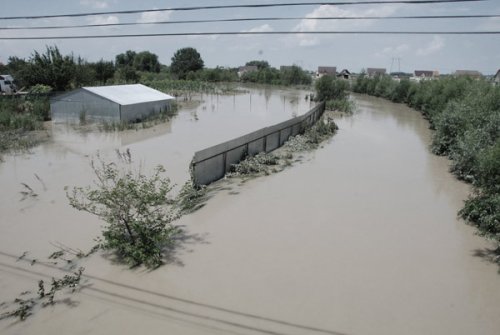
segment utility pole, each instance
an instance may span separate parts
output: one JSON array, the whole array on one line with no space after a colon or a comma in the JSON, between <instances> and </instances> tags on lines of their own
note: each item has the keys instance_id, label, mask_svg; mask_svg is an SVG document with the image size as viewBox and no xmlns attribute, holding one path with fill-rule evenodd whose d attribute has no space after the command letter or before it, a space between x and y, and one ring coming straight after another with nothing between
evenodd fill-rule
<instances>
[{"instance_id":1,"label":"utility pole","mask_svg":"<svg viewBox=\"0 0 500 335\"><path fill-rule=\"evenodd\" d=\"M401 58L399 57L393 57L391 61L390 73L394 72L393 71L393 69L397 62L397 66L398 72L401 72L400 66L401 62Z\"/></svg>"}]
</instances>

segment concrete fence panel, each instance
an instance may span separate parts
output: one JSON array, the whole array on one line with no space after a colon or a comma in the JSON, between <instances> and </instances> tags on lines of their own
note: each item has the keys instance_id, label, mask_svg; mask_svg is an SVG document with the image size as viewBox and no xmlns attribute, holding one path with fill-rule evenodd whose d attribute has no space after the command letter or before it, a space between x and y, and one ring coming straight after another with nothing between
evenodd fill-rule
<instances>
[{"instance_id":1,"label":"concrete fence panel","mask_svg":"<svg viewBox=\"0 0 500 335\"><path fill-rule=\"evenodd\" d=\"M261 152L270 152L282 146L291 136L295 136L303 132L317 122L324 112L325 106L324 101L305 114L269 127L264 128L223 143L208 148L195 153L192 163L194 182L197 185L206 185L224 177L233 164L237 164L248 156L253 156Z\"/></svg>"}]
</instances>

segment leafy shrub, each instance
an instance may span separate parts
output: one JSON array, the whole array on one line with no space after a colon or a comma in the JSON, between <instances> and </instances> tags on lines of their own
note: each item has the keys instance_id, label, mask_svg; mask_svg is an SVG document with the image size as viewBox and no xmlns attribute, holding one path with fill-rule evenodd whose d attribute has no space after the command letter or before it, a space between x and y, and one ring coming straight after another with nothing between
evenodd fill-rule
<instances>
[{"instance_id":1,"label":"leafy shrub","mask_svg":"<svg viewBox=\"0 0 500 335\"><path fill-rule=\"evenodd\" d=\"M465 203L465 207L458 212L460 216L478 228L481 235L497 240L500 240L500 194L496 193L497 194L482 194L469 198Z\"/></svg>"},{"instance_id":2,"label":"leafy shrub","mask_svg":"<svg viewBox=\"0 0 500 335\"><path fill-rule=\"evenodd\" d=\"M169 179L161 176L165 171L163 167L158 166L150 178L139 172L135 174L131 171L120 171L114 163L105 163L100 159L96 166L93 162L92 167L97 178L96 189L77 187L68 195L71 206L79 210L88 212L97 216L104 220L106 224L103 229L103 248L114 251L119 258L132 266L143 264L151 268L160 266L163 262L163 251L172 241L179 230L170 223L177 217L168 196L172 188Z\"/></svg>"},{"instance_id":3,"label":"leafy shrub","mask_svg":"<svg viewBox=\"0 0 500 335\"><path fill-rule=\"evenodd\" d=\"M207 190L205 186L196 186L192 179L184 184L176 199L176 204L182 214L194 212L200 208L203 207L203 203L206 199Z\"/></svg>"},{"instance_id":4,"label":"leafy shrub","mask_svg":"<svg viewBox=\"0 0 500 335\"><path fill-rule=\"evenodd\" d=\"M248 175L269 174L269 166L279 165L279 157L271 153L260 153L256 155L249 157L237 164L232 164L230 170L230 175Z\"/></svg>"},{"instance_id":5,"label":"leafy shrub","mask_svg":"<svg viewBox=\"0 0 500 335\"><path fill-rule=\"evenodd\" d=\"M335 134L339 127L334 122L330 120L326 120L322 118L312 127L306 131L305 135L310 143L314 144L318 144L327 138Z\"/></svg>"},{"instance_id":6,"label":"leafy shrub","mask_svg":"<svg viewBox=\"0 0 500 335\"><path fill-rule=\"evenodd\" d=\"M478 186L482 187L486 192L491 193L500 193L500 139L497 139L496 143L490 147L481 152L478 158L477 177L477 182Z\"/></svg>"},{"instance_id":7,"label":"leafy shrub","mask_svg":"<svg viewBox=\"0 0 500 335\"><path fill-rule=\"evenodd\" d=\"M352 113L354 106L353 102L347 98L339 100L330 100L326 101L326 103L325 107L327 110L338 111L346 113Z\"/></svg>"},{"instance_id":8,"label":"leafy shrub","mask_svg":"<svg viewBox=\"0 0 500 335\"><path fill-rule=\"evenodd\" d=\"M347 91L349 89L349 85L347 81L343 80L339 80L332 76L324 76L317 80L315 85L316 93L316 97L318 101L337 100L341 100L346 98L348 94Z\"/></svg>"}]
</instances>

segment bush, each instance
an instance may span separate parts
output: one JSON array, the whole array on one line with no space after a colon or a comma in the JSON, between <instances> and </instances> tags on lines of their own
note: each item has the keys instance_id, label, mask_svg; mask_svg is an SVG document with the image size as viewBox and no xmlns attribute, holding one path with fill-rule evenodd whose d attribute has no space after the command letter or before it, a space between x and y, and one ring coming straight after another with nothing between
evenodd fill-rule
<instances>
[{"instance_id":1,"label":"bush","mask_svg":"<svg viewBox=\"0 0 500 335\"><path fill-rule=\"evenodd\" d=\"M171 223L176 217L169 195L172 188L169 179L161 176L165 169L160 166L156 168L152 176L148 177L139 172L135 174L131 171L120 171L114 163L105 163L100 158L97 164L92 163L93 170L97 178L96 189L75 187L71 194L67 194L72 207L96 215L107 223L103 229L103 237L102 248L114 251L119 258L132 266L143 264L151 268L160 266L163 262L163 250L171 244L178 231ZM130 153L127 157L130 161Z\"/></svg>"},{"instance_id":2,"label":"bush","mask_svg":"<svg viewBox=\"0 0 500 335\"><path fill-rule=\"evenodd\" d=\"M488 193L500 193L500 139L497 139L496 143L490 147L481 152L478 158L477 177L477 185L479 186Z\"/></svg>"},{"instance_id":3,"label":"bush","mask_svg":"<svg viewBox=\"0 0 500 335\"><path fill-rule=\"evenodd\" d=\"M343 80L339 80L334 77L330 76L324 76L317 80L315 86L316 92L316 96L318 101L323 101L340 99L344 99L348 96L347 90L349 89L349 85L347 81Z\"/></svg>"},{"instance_id":4,"label":"bush","mask_svg":"<svg viewBox=\"0 0 500 335\"><path fill-rule=\"evenodd\" d=\"M497 193L493 195L483 194L477 195L468 199L465 203L464 208L459 211L459 215L470 223L478 228L481 235L500 241L500 194Z\"/></svg>"}]
</instances>

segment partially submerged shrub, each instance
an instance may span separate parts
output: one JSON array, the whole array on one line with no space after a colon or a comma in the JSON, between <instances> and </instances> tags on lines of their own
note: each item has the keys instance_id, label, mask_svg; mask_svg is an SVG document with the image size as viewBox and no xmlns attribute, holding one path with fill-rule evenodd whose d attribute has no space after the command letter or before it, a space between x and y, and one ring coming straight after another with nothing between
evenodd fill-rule
<instances>
[{"instance_id":1,"label":"partially submerged shrub","mask_svg":"<svg viewBox=\"0 0 500 335\"><path fill-rule=\"evenodd\" d=\"M95 188L85 187L76 187L67 195L73 208L95 214L106 222L103 231L103 241L101 247L115 252L117 256L131 266L143 264L151 268L160 266L163 262L163 250L172 243L173 239L179 230L171 223L176 217L169 195L172 188L170 180L162 175L165 171L163 167L159 166L155 169L153 174L149 177L140 172L120 171L114 163L105 163L100 158L96 166L93 162L92 166L97 179Z\"/></svg>"},{"instance_id":2,"label":"partially submerged shrub","mask_svg":"<svg viewBox=\"0 0 500 335\"><path fill-rule=\"evenodd\" d=\"M334 121L325 114L318 122L304 133L289 138L281 148L277 150L277 153L260 153L254 156L249 157L237 164L233 164L227 176L245 176L268 175L268 174L281 171L284 167L292 164L293 152L309 151L318 147L320 143L326 140L336 133L338 128Z\"/></svg>"},{"instance_id":3,"label":"partially submerged shrub","mask_svg":"<svg viewBox=\"0 0 500 335\"><path fill-rule=\"evenodd\" d=\"M335 111L339 111L345 113L352 113L354 109L354 105L352 101L348 98L343 98L345 99L330 100L326 101L326 106L324 107L328 110Z\"/></svg>"},{"instance_id":4,"label":"partially submerged shrub","mask_svg":"<svg viewBox=\"0 0 500 335\"><path fill-rule=\"evenodd\" d=\"M305 135L310 143L314 144L318 144L335 134L338 129L336 123L329 119L321 118L315 125L306 131Z\"/></svg>"},{"instance_id":5,"label":"partially submerged shrub","mask_svg":"<svg viewBox=\"0 0 500 335\"><path fill-rule=\"evenodd\" d=\"M185 214L193 212L197 210L203 206L203 203L206 199L206 186L196 186L192 179L185 183L175 201L177 206L182 214Z\"/></svg>"},{"instance_id":6,"label":"partially submerged shrub","mask_svg":"<svg viewBox=\"0 0 500 335\"><path fill-rule=\"evenodd\" d=\"M80 284L82 273L83 275L84 268L80 267L77 272L67 275L60 279L52 278L49 291L47 292L45 288L45 284L43 280L38 281L38 286L37 297L25 298L21 298L21 297L31 292L28 291L21 293L19 297L15 299L12 304L16 306L14 309L0 314L0 320L10 318L19 318L19 320L23 321L34 313L35 307L39 305L43 308L58 303L55 299L56 293L66 288L70 288L72 293L74 293Z\"/></svg>"},{"instance_id":7,"label":"partially submerged shrub","mask_svg":"<svg viewBox=\"0 0 500 335\"><path fill-rule=\"evenodd\" d=\"M260 153L256 155L249 157L237 164L232 164L229 175L232 176L254 175L263 174L269 174L269 166L273 166L278 165L279 161L279 157L273 154L269 153Z\"/></svg>"},{"instance_id":8,"label":"partially submerged shrub","mask_svg":"<svg viewBox=\"0 0 500 335\"><path fill-rule=\"evenodd\" d=\"M459 215L466 220L472 225L476 226L479 230L479 234L499 241L500 239L500 195L498 194L479 194L472 197L467 200L464 207L459 211Z\"/></svg>"}]
</instances>

